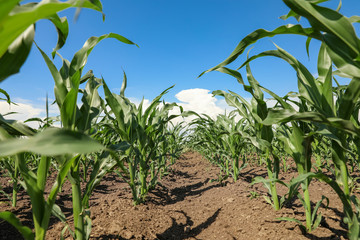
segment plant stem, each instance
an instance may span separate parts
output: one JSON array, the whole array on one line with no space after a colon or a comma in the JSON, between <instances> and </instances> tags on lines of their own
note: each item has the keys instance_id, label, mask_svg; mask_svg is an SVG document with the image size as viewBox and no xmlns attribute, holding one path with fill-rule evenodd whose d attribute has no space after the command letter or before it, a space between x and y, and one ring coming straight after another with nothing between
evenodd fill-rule
<instances>
[{"instance_id":1,"label":"plant stem","mask_svg":"<svg viewBox=\"0 0 360 240\"><path fill-rule=\"evenodd\" d=\"M75 162L73 167L71 170L71 175L73 179L72 186L72 194L73 210L74 224L76 239L79 240L85 240L85 234L84 223L83 214L82 209L83 211L82 202L82 198L80 182L79 165L79 161L78 161L76 162Z\"/></svg>"}]
</instances>

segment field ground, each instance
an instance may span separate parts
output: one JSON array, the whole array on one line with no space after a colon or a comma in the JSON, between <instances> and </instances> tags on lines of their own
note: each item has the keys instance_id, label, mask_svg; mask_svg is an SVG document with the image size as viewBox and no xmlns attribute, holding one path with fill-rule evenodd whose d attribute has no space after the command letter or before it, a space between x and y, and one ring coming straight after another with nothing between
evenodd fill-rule
<instances>
[{"instance_id":1,"label":"field ground","mask_svg":"<svg viewBox=\"0 0 360 240\"><path fill-rule=\"evenodd\" d=\"M161 184L150 194L147 203L136 207L132 205L131 193L127 185L115 174L106 176L94 193L91 199L91 216L93 224L91 239L202 239L206 240L219 239L346 239L346 231L341 221L342 205L334 192L326 184L313 181L310 187L311 200L315 202L320 199L323 194L330 199L330 205L326 210L323 206L319 209L324 214L324 219L320 226L310 234L303 234L300 228L293 222L281 222L276 220L277 217L293 217L305 221L304 210L299 200L295 200L291 206L286 207L277 212L261 197L267 193L261 184L250 186L249 182L255 176L267 174L263 168L249 166L242 171L241 179L235 183L227 182L223 187L218 182L210 180L217 178L219 169L203 159L199 154L188 152L183 155L172 168L171 173L161 180ZM0 211L9 210L17 214L24 224L30 225L31 221L31 213L29 200L25 193L21 191L17 208L11 208L1 198ZM71 216L71 196L70 186L65 185L60 195L57 203L67 216ZM0 239L21 239L14 229L5 222L0 220ZM53 218L46 239L60 239L59 234L64 225ZM287 181L296 174L292 172L280 175ZM279 187L279 195L285 194L285 189ZM5 179L1 177L1 182L4 186Z\"/></svg>"}]
</instances>

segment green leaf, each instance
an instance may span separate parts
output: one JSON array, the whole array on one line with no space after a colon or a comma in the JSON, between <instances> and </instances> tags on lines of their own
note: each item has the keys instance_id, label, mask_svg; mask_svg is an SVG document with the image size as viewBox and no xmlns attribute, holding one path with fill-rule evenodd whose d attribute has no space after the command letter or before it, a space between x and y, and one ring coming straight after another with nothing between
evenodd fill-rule
<instances>
[{"instance_id":1,"label":"green leaf","mask_svg":"<svg viewBox=\"0 0 360 240\"><path fill-rule=\"evenodd\" d=\"M77 104L78 88L75 88L75 87L70 90L65 98L60 110L61 116L61 120L64 127L64 128L71 129L75 129L75 120L76 116Z\"/></svg>"},{"instance_id":2,"label":"green leaf","mask_svg":"<svg viewBox=\"0 0 360 240\"><path fill-rule=\"evenodd\" d=\"M22 136L31 136L35 134L36 132L36 131L23 123L15 120L9 120L5 119L0 113L0 127L1 127L6 130L9 134L13 135Z\"/></svg>"},{"instance_id":3,"label":"green leaf","mask_svg":"<svg viewBox=\"0 0 360 240\"><path fill-rule=\"evenodd\" d=\"M86 212L86 213L84 217L85 222L84 222L85 238L86 240L90 239L90 237L92 226L92 222L90 216L90 211L88 210L84 212Z\"/></svg>"},{"instance_id":4,"label":"green leaf","mask_svg":"<svg viewBox=\"0 0 360 240\"><path fill-rule=\"evenodd\" d=\"M326 208L328 207L329 203L329 199L325 196L323 195L321 199L316 204L316 205L313 210L311 219L312 217L313 230L317 228L320 223L322 219L321 213L319 214L317 214L319 208L322 202L325 200L327 201Z\"/></svg>"},{"instance_id":5,"label":"green leaf","mask_svg":"<svg viewBox=\"0 0 360 240\"><path fill-rule=\"evenodd\" d=\"M347 87L345 92L341 99L340 100L339 113L338 113L340 118L347 120L349 120L352 114L355 110L354 107L360 96L360 78L353 78Z\"/></svg>"},{"instance_id":6,"label":"green leaf","mask_svg":"<svg viewBox=\"0 0 360 240\"><path fill-rule=\"evenodd\" d=\"M79 7L90 8L99 11L101 11L98 4L94 4L91 2L98 2L100 1L86 0L74 0L62 1L54 0L42 1L36 4L27 4L18 6L14 5L20 2L12 0L5 6L4 11L2 7L0 14L5 14L0 16L0 29L2 29L0 32L0 39L3 39L0 43L0 57L4 55L8 48L14 41L19 36L28 28L33 24L39 20L48 18L58 12L66 9L72 7ZM9 13L9 8L11 10ZM3 6L3 2L1 5Z\"/></svg>"},{"instance_id":7,"label":"green leaf","mask_svg":"<svg viewBox=\"0 0 360 240\"><path fill-rule=\"evenodd\" d=\"M30 228L27 227L22 225L19 219L13 213L4 211L6 212L0 212L0 218L5 220L8 222L18 230L26 240L31 240L35 239L34 233L32 232Z\"/></svg>"},{"instance_id":8,"label":"green leaf","mask_svg":"<svg viewBox=\"0 0 360 240\"><path fill-rule=\"evenodd\" d=\"M244 85L244 82L242 76L238 71L234 70L224 67L221 67L215 70L217 71L228 74L231 76L235 77L239 83Z\"/></svg>"},{"instance_id":9,"label":"green leaf","mask_svg":"<svg viewBox=\"0 0 360 240\"><path fill-rule=\"evenodd\" d=\"M272 37L281 34L297 34L306 36L318 39L321 39L321 35L318 31L314 31L314 29L310 28L304 28L300 25L292 25L290 24L285 26L281 26L272 31L268 31L263 29L259 29L251 33L241 40L237 47L235 49L230 55L230 56L221 63L214 67L200 74L199 77L208 72L216 70L221 67L223 67L229 64L235 60L244 52L247 47L256 42L260 39L267 37Z\"/></svg>"},{"instance_id":10,"label":"green leaf","mask_svg":"<svg viewBox=\"0 0 360 240\"><path fill-rule=\"evenodd\" d=\"M349 21L352 23L360 23L360 16L353 16L349 18Z\"/></svg>"},{"instance_id":11,"label":"green leaf","mask_svg":"<svg viewBox=\"0 0 360 240\"><path fill-rule=\"evenodd\" d=\"M120 96L125 97L125 92L127 85L127 77L124 70L123 73L123 80L122 85L120 91Z\"/></svg>"},{"instance_id":12,"label":"green leaf","mask_svg":"<svg viewBox=\"0 0 360 240\"><path fill-rule=\"evenodd\" d=\"M35 25L30 25L24 32L15 39L5 52L4 52L0 58L0 82L4 80L11 75L15 74L19 72L21 67L24 63L28 56L29 55L34 38L35 34ZM1 36L1 30L0 33ZM0 26L1 28L1 23Z\"/></svg>"},{"instance_id":13,"label":"green leaf","mask_svg":"<svg viewBox=\"0 0 360 240\"><path fill-rule=\"evenodd\" d=\"M9 13L21 0L0 0L0 6L1 4L0 13L0 22L3 21L3 20Z\"/></svg>"},{"instance_id":14,"label":"green leaf","mask_svg":"<svg viewBox=\"0 0 360 240\"><path fill-rule=\"evenodd\" d=\"M240 68L246 65L250 62L256 59L261 57L270 56L277 57L284 60L290 64L294 69L297 73L299 93L315 107L316 107L319 112L325 112L321 105L321 96L320 91L315 79L307 68L293 56L284 50L277 46L277 50L272 50L263 52L259 54L253 56L243 63Z\"/></svg>"},{"instance_id":15,"label":"green leaf","mask_svg":"<svg viewBox=\"0 0 360 240\"><path fill-rule=\"evenodd\" d=\"M63 103L68 93L68 91L64 81L63 80L61 73L59 72L54 64L51 60L46 54L46 53L41 50L41 48L36 45L38 49L43 57L47 65L54 80L55 84L54 90L56 101L56 102L61 110L61 108ZM64 64L67 62L63 61Z\"/></svg>"},{"instance_id":16,"label":"green leaf","mask_svg":"<svg viewBox=\"0 0 360 240\"><path fill-rule=\"evenodd\" d=\"M100 182L105 175L106 174L118 163L115 158L114 160L111 155L107 154L102 154L102 155L98 157L92 167L92 171L89 179L86 185L85 192L84 191L82 202L83 206L88 207L89 203L88 202L94 189Z\"/></svg>"},{"instance_id":17,"label":"green leaf","mask_svg":"<svg viewBox=\"0 0 360 240\"><path fill-rule=\"evenodd\" d=\"M350 20L339 13L331 9L315 5L307 1L295 0L284 0L285 3L294 11L298 14L307 18L314 30L323 32L321 40L329 47L329 53L334 63L338 69L347 74L358 77L360 78L360 65L358 61L360 54L360 42Z\"/></svg>"},{"instance_id":18,"label":"green leaf","mask_svg":"<svg viewBox=\"0 0 360 240\"><path fill-rule=\"evenodd\" d=\"M56 28L58 35L58 39L57 44L52 53L52 57L54 58L57 51L62 48L65 43L69 32L69 28L67 18L65 17L60 18L57 14L54 14L54 15L48 18L54 25Z\"/></svg>"},{"instance_id":19,"label":"green leaf","mask_svg":"<svg viewBox=\"0 0 360 240\"><path fill-rule=\"evenodd\" d=\"M340 130L360 136L360 129L356 126L350 121L335 117L330 117L328 118L322 114L317 112L303 112L297 113L299 112L292 111L285 109L271 109L266 119L262 123L266 125L270 125L281 122L289 122L293 120L297 120L315 122L321 123L330 126L340 129Z\"/></svg>"},{"instance_id":20,"label":"green leaf","mask_svg":"<svg viewBox=\"0 0 360 240\"><path fill-rule=\"evenodd\" d=\"M301 221L297 219L293 218L285 217L279 217L281 218L276 218L276 220L285 221L296 222L301 228L305 229L305 227Z\"/></svg>"},{"instance_id":21,"label":"green leaf","mask_svg":"<svg viewBox=\"0 0 360 240\"><path fill-rule=\"evenodd\" d=\"M319 31L325 32L335 36L340 39L347 46L353 51L354 57L358 56L360 47L359 42L354 29L350 21L345 17L336 11L310 3L311 2L300 0L283 0L285 4L289 6L292 10L298 14L307 18L313 28Z\"/></svg>"},{"instance_id":22,"label":"green leaf","mask_svg":"<svg viewBox=\"0 0 360 240\"><path fill-rule=\"evenodd\" d=\"M351 50L348 46L344 45L342 41L338 38L337 39L334 35L328 34L323 34L323 41L327 46L327 50L334 64L338 70L342 72L342 73L352 77L356 77L360 78L360 69L359 56L355 56L351 51Z\"/></svg>"},{"instance_id":23,"label":"green leaf","mask_svg":"<svg viewBox=\"0 0 360 240\"><path fill-rule=\"evenodd\" d=\"M85 131L89 131L92 125L92 121L98 117L101 111L101 99L98 92L98 88L100 87L100 83L93 77L91 77L88 81L86 85L85 89L83 93L82 102L83 103L80 109L81 114L81 118L80 118L78 123L77 124L77 129L78 129L85 132Z\"/></svg>"},{"instance_id":24,"label":"green leaf","mask_svg":"<svg viewBox=\"0 0 360 240\"><path fill-rule=\"evenodd\" d=\"M139 46L126 38L118 34L114 33L108 33L110 34L105 34L99 37L90 37L85 43L81 49L77 52L76 53L73 58L70 65L69 74L71 76L76 72L80 70L81 71L85 65L87 61L87 59L89 55L93 49L98 43L104 39L111 38L115 39L126 44L130 44Z\"/></svg>"},{"instance_id":25,"label":"green leaf","mask_svg":"<svg viewBox=\"0 0 360 240\"><path fill-rule=\"evenodd\" d=\"M54 204L52 208L52 215L58 218L61 222L66 223L66 217L64 213L62 211L60 207L56 204Z\"/></svg>"},{"instance_id":26,"label":"green leaf","mask_svg":"<svg viewBox=\"0 0 360 240\"><path fill-rule=\"evenodd\" d=\"M126 132L126 127L124 119L125 119L124 109L126 105L125 97L117 96L110 91L103 78L103 85L105 96L106 101L108 105L109 105L113 112L117 121L118 125L117 131L119 131L123 140L127 141L129 140L129 136Z\"/></svg>"},{"instance_id":27,"label":"green leaf","mask_svg":"<svg viewBox=\"0 0 360 240\"><path fill-rule=\"evenodd\" d=\"M60 155L74 153L87 153L99 151L104 150L104 146L82 133L63 129L53 128L48 128L42 132L37 134L32 137L29 137L25 139L14 139L0 142L0 156L6 156L13 155L17 153L26 152L31 152L49 156Z\"/></svg>"},{"instance_id":28,"label":"green leaf","mask_svg":"<svg viewBox=\"0 0 360 240\"><path fill-rule=\"evenodd\" d=\"M11 104L10 95L4 90L0 88L0 93L2 93L6 98L6 102L9 104ZM0 98L0 100L3 100L3 98Z\"/></svg>"}]
</instances>

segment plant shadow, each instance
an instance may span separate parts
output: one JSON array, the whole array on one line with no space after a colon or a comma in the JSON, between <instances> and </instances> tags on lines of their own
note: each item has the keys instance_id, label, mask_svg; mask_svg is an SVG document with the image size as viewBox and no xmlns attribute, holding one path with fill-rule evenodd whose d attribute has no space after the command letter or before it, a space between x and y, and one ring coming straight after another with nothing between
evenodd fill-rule
<instances>
[{"instance_id":1,"label":"plant shadow","mask_svg":"<svg viewBox=\"0 0 360 240\"><path fill-rule=\"evenodd\" d=\"M172 221L172 226L167 229L162 233L158 234L156 234L157 238L161 240L170 239L178 240L187 239L191 237L197 239L196 236L200 234L203 230L210 226L213 222L214 223L221 210L221 207L214 212L212 216L211 216L202 223L195 227L192 227L194 223L193 222L191 218L183 211L175 211L182 214L183 214L186 219L186 221L184 224L180 223L181 224L177 223L175 219L171 217Z\"/></svg>"}]
</instances>

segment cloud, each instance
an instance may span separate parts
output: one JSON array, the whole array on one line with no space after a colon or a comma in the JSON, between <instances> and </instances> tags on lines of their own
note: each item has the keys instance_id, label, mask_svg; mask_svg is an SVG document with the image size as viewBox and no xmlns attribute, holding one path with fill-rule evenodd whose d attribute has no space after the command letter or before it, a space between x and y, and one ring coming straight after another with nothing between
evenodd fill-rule
<instances>
[{"instance_id":1,"label":"cloud","mask_svg":"<svg viewBox=\"0 0 360 240\"><path fill-rule=\"evenodd\" d=\"M32 101L24 99L19 98L15 98L11 100L17 103L9 105L6 101L0 101L0 114L4 115L11 112L15 112L15 113L5 116L6 119L12 119L24 122L26 120L32 118L46 118L45 100L36 103ZM59 115L59 111L56 105L49 105L49 112L50 116L55 116ZM36 122L30 122L26 124L30 126L30 127L37 128L39 124Z\"/></svg>"},{"instance_id":2,"label":"cloud","mask_svg":"<svg viewBox=\"0 0 360 240\"><path fill-rule=\"evenodd\" d=\"M218 100L214 97L212 95L209 90L205 89L204 89L194 88L196 89L191 89L183 90L176 94L175 97L180 101L179 105L181 105L184 109L185 110L191 110L196 112L200 114L206 114L212 117L214 117L219 114L224 113L225 110L216 104Z\"/></svg>"},{"instance_id":3,"label":"cloud","mask_svg":"<svg viewBox=\"0 0 360 240\"><path fill-rule=\"evenodd\" d=\"M234 108L229 107L223 98L218 99L212 96L210 90L205 89L195 88L180 91L175 96L178 101L176 101L179 106L182 106L185 111L193 111L199 114L206 114L215 119L218 114L224 114L225 112L230 112ZM19 98L14 98L13 101L17 103L17 105L13 104L9 105L4 101L0 101L0 114L3 115L10 112L16 112L18 113L6 116L7 119L12 119L24 121L30 118L43 118L46 116L45 103L45 98L37 99L37 101L33 101ZM59 111L57 105L49 105L49 112L50 116L55 116L59 115ZM138 106L141 101L141 99L129 97L130 101ZM150 105L151 101L148 99L144 99L143 108L145 109ZM174 108L169 114L179 114L180 112L178 108ZM34 122L30 122L29 125L34 128L38 127L38 123ZM173 120L173 123L181 122L183 119L179 117ZM184 119L189 122L196 117L195 116ZM51 103L54 101L50 99L49 102Z\"/></svg>"},{"instance_id":4,"label":"cloud","mask_svg":"<svg viewBox=\"0 0 360 240\"><path fill-rule=\"evenodd\" d=\"M209 90L205 89L195 88L193 89L189 89L181 91L175 95L176 99L181 102L177 102L178 105L183 107L184 111L193 111L199 114L206 114L215 119L218 114L224 114L226 109L227 112L233 110L229 107L228 107L224 99L219 100L212 95ZM194 116L185 119L186 122L189 122L196 117ZM173 122L176 123L182 120L178 118ZM176 110L173 112L178 113L178 111Z\"/></svg>"}]
</instances>

